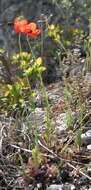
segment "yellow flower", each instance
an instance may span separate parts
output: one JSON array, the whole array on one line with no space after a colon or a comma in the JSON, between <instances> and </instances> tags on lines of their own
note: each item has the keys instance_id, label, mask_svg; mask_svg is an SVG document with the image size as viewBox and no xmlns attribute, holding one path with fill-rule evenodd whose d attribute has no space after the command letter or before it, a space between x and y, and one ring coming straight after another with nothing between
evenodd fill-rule
<instances>
[{"instance_id":1,"label":"yellow flower","mask_svg":"<svg viewBox=\"0 0 91 190\"><path fill-rule=\"evenodd\" d=\"M61 37L59 34L57 34L55 39L56 41L60 41Z\"/></svg>"},{"instance_id":2,"label":"yellow flower","mask_svg":"<svg viewBox=\"0 0 91 190\"><path fill-rule=\"evenodd\" d=\"M54 30L55 29L55 25L54 24L50 24L52 25L49 25L48 29L50 30Z\"/></svg>"}]
</instances>

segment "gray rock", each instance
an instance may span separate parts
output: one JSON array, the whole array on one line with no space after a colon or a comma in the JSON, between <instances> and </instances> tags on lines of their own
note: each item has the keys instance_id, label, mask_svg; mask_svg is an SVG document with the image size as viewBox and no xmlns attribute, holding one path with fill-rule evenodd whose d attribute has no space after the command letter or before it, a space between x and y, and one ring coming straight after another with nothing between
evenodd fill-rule
<instances>
[{"instance_id":1,"label":"gray rock","mask_svg":"<svg viewBox=\"0 0 91 190\"><path fill-rule=\"evenodd\" d=\"M91 130L86 131L88 132L82 134L81 136L82 144L88 145L91 144Z\"/></svg>"},{"instance_id":2,"label":"gray rock","mask_svg":"<svg viewBox=\"0 0 91 190\"><path fill-rule=\"evenodd\" d=\"M16 48L17 42L16 35L13 29L12 25L8 25L7 26L8 22L13 22L14 19L18 16L23 15L28 19L31 21L37 21L41 26L41 23L39 22L41 19L43 26L43 31L46 26L46 23L58 23L61 25L65 25L67 24L65 20L65 14L67 14L65 7L60 1L60 4L53 4L51 0L28 0L24 1L26 0L0 0L0 23L5 23L0 28L2 34L0 36L2 43L0 43L0 48L2 48L4 47L10 51L8 52L12 52L17 50L17 46ZM72 22L72 26L75 25L74 15L75 13L76 15L76 9L75 12L72 10L71 10L69 14L69 19L68 17L69 22ZM81 20L82 18L82 22L84 17L80 18L80 24L82 27L83 28L84 23L87 17L86 12L84 16L85 17L86 17L82 23ZM77 15L79 11L80 14L82 13L82 11L80 11L80 5L78 10L78 6L77 8ZM83 2L82 0L78 1L78 5L79 5ZM88 27L87 26L87 24L86 24L84 28ZM84 4L86 3L86 0L84 0ZM65 26L66 31L67 30L67 26ZM49 42L47 39L47 44L49 44ZM50 45L45 46L48 48L49 46ZM52 44L51 46L50 50L51 52ZM60 14L58 14L59 12L60 10ZM79 16L83 16L83 15L79 15ZM24 43L26 46L25 42L24 40ZM44 47L42 48L46 49ZM44 44L42 45L44 46ZM84 13L84 10L83 12Z\"/></svg>"}]
</instances>

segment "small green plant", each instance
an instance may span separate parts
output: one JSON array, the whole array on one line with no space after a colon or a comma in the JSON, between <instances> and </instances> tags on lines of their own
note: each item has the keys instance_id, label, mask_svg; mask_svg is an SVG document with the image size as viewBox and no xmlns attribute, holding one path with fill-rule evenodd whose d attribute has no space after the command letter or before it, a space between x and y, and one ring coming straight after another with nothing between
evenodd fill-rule
<instances>
[{"instance_id":1,"label":"small green plant","mask_svg":"<svg viewBox=\"0 0 91 190\"><path fill-rule=\"evenodd\" d=\"M12 107L17 104L22 104L24 101L23 96L22 89L19 85L15 84L9 85L11 84L7 84L3 86L2 89L2 95L1 99L3 100L6 99L6 105L8 106L12 105L10 106Z\"/></svg>"},{"instance_id":2,"label":"small green plant","mask_svg":"<svg viewBox=\"0 0 91 190\"><path fill-rule=\"evenodd\" d=\"M27 68L28 66L29 64L30 66L31 60L31 54L27 52L25 52L21 51L23 52L12 55L11 60L11 64L15 64L18 63L18 68L22 69L23 70Z\"/></svg>"},{"instance_id":3,"label":"small green plant","mask_svg":"<svg viewBox=\"0 0 91 190\"><path fill-rule=\"evenodd\" d=\"M66 123L69 130L72 130L73 128L74 120L71 109L72 97L67 84L65 84L64 91L65 102L67 106L67 109L65 109L66 117Z\"/></svg>"},{"instance_id":4,"label":"small green plant","mask_svg":"<svg viewBox=\"0 0 91 190\"><path fill-rule=\"evenodd\" d=\"M65 110L66 116L66 123L69 130L72 130L73 128L74 120L71 110Z\"/></svg>"},{"instance_id":5,"label":"small green plant","mask_svg":"<svg viewBox=\"0 0 91 190\"><path fill-rule=\"evenodd\" d=\"M32 95L31 86L32 86L31 79L35 80L39 79L39 77L40 73L44 71L46 68L41 65L42 64L42 60L41 57L37 58L34 63L31 64L31 56L30 54L26 52L21 52L23 53L17 54L12 56L11 60L11 64L16 64L17 62L19 66L17 67L20 69L22 69L22 78L15 76L14 84L5 84L0 88L2 88L2 92L0 96L1 96L2 102L3 100L5 101L6 99L6 105L10 105L12 106L16 104L20 104L24 103L25 98L27 95L27 100L28 98L30 102L32 97L34 96L34 92ZM30 76L30 80L29 78ZM33 98L32 99L33 101Z\"/></svg>"},{"instance_id":6,"label":"small green plant","mask_svg":"<svg viewBox=\"0 0 91 190\"><path fill-rule=\"evenodd\" d=\"M25 166L22 156L19 154L18 153L20 163L21 165L22 170L24 171L25 170Z\"/></svg>"},{"instance_id":7,"label":"small green plant","mask_svg":"<svg viewBox=\"0 0 91 190\"><path fill-rule=\"evenodd\" d=\"M82 103L80 99L81 98L79 98L77 103L79 107L78 114L78 120L80 125L82 126L84 114L84 108Z\"/></svg>"},{"instance_id":8,"label":"small green plant","mask_svg":"<svg viewBox=\"0 0 91 190\"><path fill-rule=\"evenodd\" d=\"M48 144L50 144L51 140L52 127L51 124L50 117L49 113L50 113L48 109L46 109L45 112L45 119L46 125L45 132L44 136L47 143Z\"/></svg>"},{"instance_id":9,"label":"small green plant","mask_svg":"<svg viewBox=\"0 0 91 190\"><path fill-rule=\"evenodd\" d=\"M37 169L39 168L41 161L41 156L38 144L36 144L34 148L32 150L32 157L34 168Z\"/></svg>"},{"instance_id":10,"label":"small green plant","mask_svg":"<svg viewBox=\"0 0 91 190\"><path fill-rule=\"evenodd\" d=\"M66 105L70 106L72 102L72 98L71 94L69 90L69 88L66 82L64 89L64 96L66 104Z\"/></svg>"},{"instance_id":11,"label":"small green plant","mask_svg":"<svg viewBox=\"0 0 91 190\"><path fill-rule=\"evenodd\" d=\"M39 57L34 61L33 65L25 69L24 70L24 76L29 77L31 77L37 80L38 78L39 80L39 77L40 73L46 70L47 69L43 66L42 65L42 59L43 58Z\"/></svg>"},{"instance_id":12,"label":"small green plant","mask_svg":"<svg viewBox=\"0 0 91 190\"><path fill-rule=\"evenodd\" d=\"M82 140L81 137L82 131L83 130L79 129L76 134L75 139L75 143L78 149L79 152L82 144Z\"/></svg>"}]
</instances>

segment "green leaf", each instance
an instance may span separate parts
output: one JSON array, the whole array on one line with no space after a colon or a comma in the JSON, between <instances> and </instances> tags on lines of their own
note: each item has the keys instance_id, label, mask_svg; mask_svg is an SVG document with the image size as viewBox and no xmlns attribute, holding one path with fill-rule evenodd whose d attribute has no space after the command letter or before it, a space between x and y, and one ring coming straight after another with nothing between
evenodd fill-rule
<instances>
[{"instance_id":1,"label":"green leaf","mask_svg":"<svg viewBox=\"0 0 91 190\"><path fill-rule=\"evenodd\" d=\"M0 64L4 64L3 63L0 59Z\"/></svg>"},{"instance_id":2,"label":"green leaf","mask_svg":"<svg viewBox=\"0 0 91 190\"><path fill-rule=\"evenodd\" d=\"M82 132L83 131L79 129L75 138L75 139L76 147L77 145L79 152L80 150L80 148L82 144L81 136Z\"/></svg>"},{"instance_id":3,"label":"green leaf","mask_svg":"<svg viewBox=\"0 0 91 190\"><path fill-rule=\"evenodd\" d=\"M41 158L39 149L38 145L35 145L34 149L32 149L32 155L34 167L37 169L39 166L41 162Z\"/></svg>"}]
</instances>

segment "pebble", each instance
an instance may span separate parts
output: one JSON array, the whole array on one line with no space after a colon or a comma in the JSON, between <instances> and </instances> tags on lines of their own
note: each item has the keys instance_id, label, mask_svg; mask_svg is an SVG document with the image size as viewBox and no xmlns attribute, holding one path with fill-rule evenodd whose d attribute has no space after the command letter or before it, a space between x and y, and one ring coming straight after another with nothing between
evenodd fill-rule
<instances>
[{"instance_id":1,"label":"pebble","mask_svg":"<svg viewBox=\"0 0 91 190\"><path fill-rule=\"evenodd\" d=\"M54 184L49 186L49 188L48 186L46 190L75 190L75 186L73 184L65 183L66 184L58 185Z\"/></svg>"},{"instance_id":2,"label":"pebble","mask_svg":"<svg viewBox=\"0 0 91 190\"><path fill-rule=\"evenodd\" d=\"M63 190L62 185L57 185L53 184L55 185L50 185L49 188L48 186L46 190Z\"/></svg>"},{"instance_id":3,"label":"pebble","mask_svg":"<svg viewBox=\"0 0 91 190\"><path fill-rule=\"evenodd\" d=\"M87 170L88 175L91 176L91 165Z\"/></svg>"},{"instance_id":4,"label":"pebble","mask_svg":"<svg viewBox=\"0 0 91 190\"><path fill-rule=\"evenodd\" d=\"M59 114L56 118L56 132L57 134L61 133L61 134L65 132L67 128L66 119L66 114L64 113Z\"/></svg>"},{"instance_id":5,"label":"pebble","mask_svg":"<svg viewBox=\"0 0 91 190\"><path fill-rule=\"evenodd\" d=\"M90 143L87 147L88 150L91 150L91 145Z\"/></svg>"},{"instance_id":6,"label":"pebble","mask_svg":"<svg viewBox=\"0 0 91 190\"><path fill-rule=\"evenodd\" d=\"M91 130L86 131L88 132L82 134L81 136L82 144L89 145L91 146L90 143L91 145ZM89 150L89 147L88 148ZM91 148L90 147L90 149L91 149Z\"/></svg>"},{"instance_id":7,"label":"pebble","mask_svg":"<svg viewBox=\"0 0 91 190\"><path fill-rule=\"evenodd\" d=\"M35 112L31 112L28 118L28 119L31 123L31 125L32 127L36 125L40 130L43 126L44 124L44 112L42 108L36 108Z\"/></svg>"}]
</instances>

